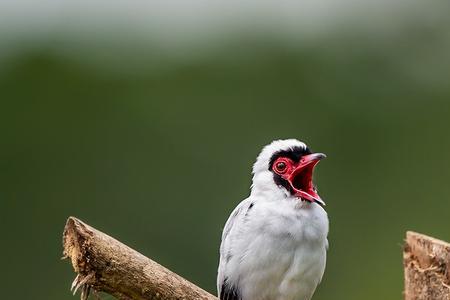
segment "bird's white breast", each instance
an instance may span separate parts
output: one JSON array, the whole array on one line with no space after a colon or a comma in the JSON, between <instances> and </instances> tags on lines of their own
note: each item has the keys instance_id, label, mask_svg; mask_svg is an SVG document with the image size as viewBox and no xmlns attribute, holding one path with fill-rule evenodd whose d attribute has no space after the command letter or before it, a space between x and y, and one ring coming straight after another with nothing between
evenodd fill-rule
<instances>
[{"instance_id":1,"label":"bird's white breast","mask_svg":"<svg viewBox=\"0 0 450 300\"><path fill-rule=\"evenodd\" d=\"M222 242L221 253L221 261L219 270L229 281L238 283L242 300L305 300L310 299L323 274L325 268L328 227L328 220L327 215L323 208L316 204L289 198L277 201L260 201L250 198L243 202L230 231ZM248 210L249 204L253 203L252 207Z\"/></svg>"}]
</instances>

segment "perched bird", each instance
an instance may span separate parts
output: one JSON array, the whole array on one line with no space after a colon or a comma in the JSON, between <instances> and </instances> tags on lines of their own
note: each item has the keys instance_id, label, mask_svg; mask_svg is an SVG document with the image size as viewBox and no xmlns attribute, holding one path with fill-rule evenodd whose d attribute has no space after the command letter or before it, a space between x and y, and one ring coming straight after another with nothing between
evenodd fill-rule
<instances>
[{"instance_id":1,"label":"perched bird","mask_svg":"<svg viewBox=\"0 0 450 300\"><path fill-rule=\"evenodd\" d=\"M327 212L323 208L325 204L318 194L312 180L314 168L325 155L320 153L313 153L304 143L294 139L277 140L264 147L253 167L253 179L250 196L239 204L230 215L223 230L217 281L218 294L221 300L310 300L324 273L326 261L328 222Z\"/></svg>"}]
</instances>

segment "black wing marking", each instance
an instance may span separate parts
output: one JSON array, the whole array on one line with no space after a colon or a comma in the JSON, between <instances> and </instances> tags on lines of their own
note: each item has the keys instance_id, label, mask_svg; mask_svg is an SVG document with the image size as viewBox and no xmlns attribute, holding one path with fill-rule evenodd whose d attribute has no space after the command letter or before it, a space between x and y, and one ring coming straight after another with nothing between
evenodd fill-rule
<instances>
[{"instance_id":1,"label":"black wing marking","mask_svg":"<svg viewBox=\"0 0 450 300\"><path fill-rule=\"evenodd\" d=\"M241 300L241 297L238 289L237 288L237 287L230 285L227 282L227 278L225 278L220 290L220 294L219 296L220 300Z\"/></svg>"},{"instance_id":2,"label":"black wing marking","mask_svg":"<svg viewBox=\"0 0 450 300\"><path fill-rule=\"evenodd\" d=\"M245 217L247 217L251 209L252 209L254 205L253 201L252 204L251 202L245 214Z\"/></svg>"}]
</instances>

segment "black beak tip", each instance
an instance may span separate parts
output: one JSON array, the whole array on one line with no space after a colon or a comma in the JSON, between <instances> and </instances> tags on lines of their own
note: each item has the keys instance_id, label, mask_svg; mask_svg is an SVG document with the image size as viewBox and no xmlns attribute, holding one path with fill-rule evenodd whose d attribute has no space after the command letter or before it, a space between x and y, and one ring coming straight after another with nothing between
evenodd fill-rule
<instances>
[{"instance_id":1,"label":"black beak tip","mask_svg":"<svg viewBox=\"0 0 450 300\"><path fill-rule=\"evenodd\" d=\"M317 153L315 154L317 159L319 160L323 159L327 157L324 153Z\"/></svg>"}]
</instances>

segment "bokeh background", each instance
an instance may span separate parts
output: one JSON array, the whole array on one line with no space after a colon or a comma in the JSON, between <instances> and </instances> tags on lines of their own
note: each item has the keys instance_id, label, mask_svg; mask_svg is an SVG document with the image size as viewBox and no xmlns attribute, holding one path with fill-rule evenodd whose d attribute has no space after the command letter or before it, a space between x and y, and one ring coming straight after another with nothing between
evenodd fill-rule
<instances>
[{"instance_id":1,"label":"bokeh background","mask_svg":"<svg viewBox=\"0 0 450 300\"><path fill-rule=\"evenodd\" d=\"M402 299L402 243L406 230L415 230L450 241L450 34L449 3L444 1L267 1L114 1L0 0L0 197L2 269L0 276L3 299L76 299L68 292L74 274L68 262L61 261L61 235L67 216L74 215L117 238L213 293L221 231L230 210L249 194L251 165L262 146L274 139L292 137L306 141L313 150L327 153L328 157L317 169L316 180L331 220L330 247L327 271L314 299Z\"/></svg>"}]
</instances>

